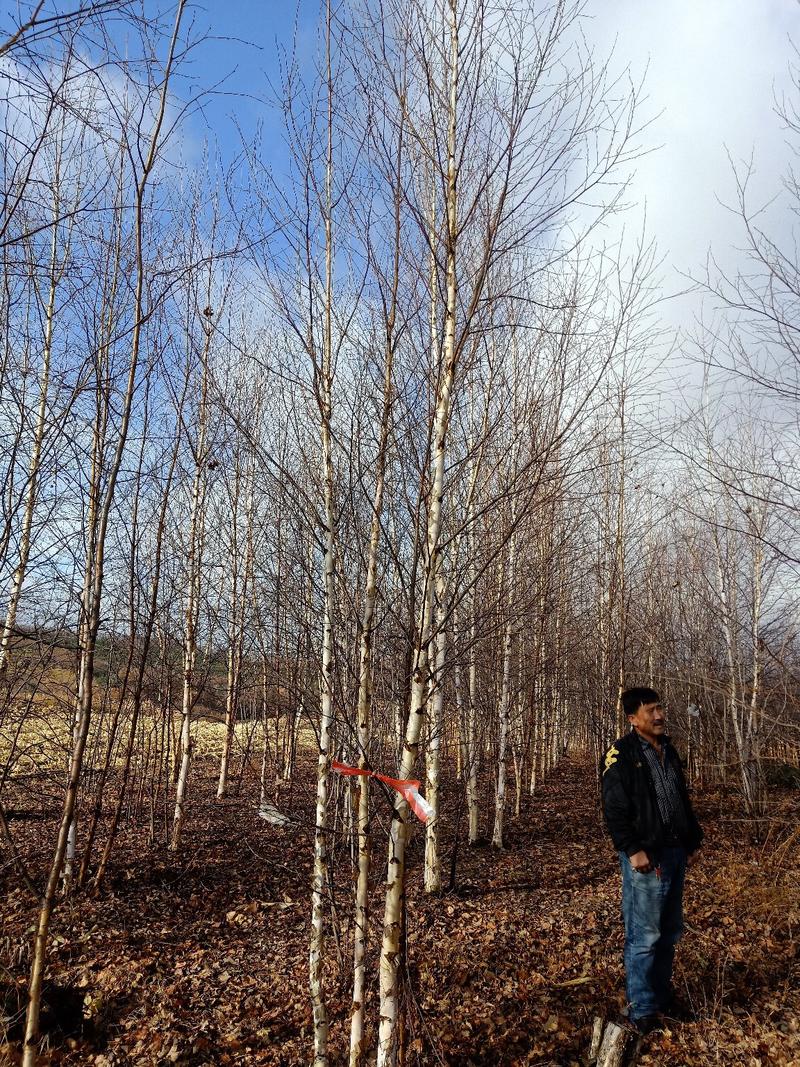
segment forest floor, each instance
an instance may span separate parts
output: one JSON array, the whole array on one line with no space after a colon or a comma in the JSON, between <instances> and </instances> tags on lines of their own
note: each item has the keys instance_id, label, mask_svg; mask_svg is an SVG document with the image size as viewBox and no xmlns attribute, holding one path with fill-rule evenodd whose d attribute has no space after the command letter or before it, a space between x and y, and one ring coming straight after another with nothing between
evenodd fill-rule
<instances>
[{"instance_id":1,"label":"forest floor","mask_svg":"<svg viewBox=\"0 0 800 1067\"><path fill-rule=\"evenodd\" d=\"M222 802L214 801L212 762L199 760L194 768L187 838L181 854L145 844L141 826L121 832L106 887L98 897L78 894L60 903L53 920L45 1019L49 1046L42 1063L113 1065L300 1065L310 1062L311 1018L307 986L312 804L310 778L281 799L298 821L279 829L258 818L250 787ZM407 1065L580 1065L586 1057L594 1015L616 1017L624 1003L618 862L601 827L594 772L589 764L566 760L525 806L521 818L507 820L507 848L459 848L454 891L428 898L421 892L423 833L417 825L411 850L408 910ZM751 843L732 792L699 792L696 805L707 836L701 859L689 874L685 898L687 926L675 969L679 995L695 1018L646 1039L640 1063L666 1065L800 1065L800 792L772 796L774 827L764 846ZM4 851L0 874L0 983L9 1042L0 1045L0 1063L17 1063L15 1009L23 999L36 903L18 887ZM339 834L334 853L334 909L341 964L331 937L325 985L331 1019L331 1063L345 1063L349 1032L352 868L346 841ZM11 828L34 873L41 878L55 828L53 808L17 813ZM385 848L375 845L372 976L380 932ZM376 842L386 833L388 806L381 800L374 824ZM366 1006L373 1036L378 1007L374 987ZM446 880L449 875L453 841L443 839ZM459 793L451 785L443 803L457 805Z\"/></svg>"}]
</instances>

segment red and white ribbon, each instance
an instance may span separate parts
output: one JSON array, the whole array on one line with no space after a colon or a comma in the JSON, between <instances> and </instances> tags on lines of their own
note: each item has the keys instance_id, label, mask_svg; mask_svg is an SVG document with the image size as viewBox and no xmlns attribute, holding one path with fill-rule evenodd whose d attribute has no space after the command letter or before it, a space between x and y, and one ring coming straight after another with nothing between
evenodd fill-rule
<instances>
[{"instance_id":1,"label":"red and white ribbon","mask_svg":"<svg viewBox=\"0 0 800 1067\"><path fill-rule=\"evenodd\" d=\"M433 808L419 792L420 782L416 780L398 780L371 770L358 768L343 764L334 760L331 768L336 772L348 776L360 776L376 778L393 788L402 795L421 822L426 823L434 814Z\"/></svg>"}]
</instances>

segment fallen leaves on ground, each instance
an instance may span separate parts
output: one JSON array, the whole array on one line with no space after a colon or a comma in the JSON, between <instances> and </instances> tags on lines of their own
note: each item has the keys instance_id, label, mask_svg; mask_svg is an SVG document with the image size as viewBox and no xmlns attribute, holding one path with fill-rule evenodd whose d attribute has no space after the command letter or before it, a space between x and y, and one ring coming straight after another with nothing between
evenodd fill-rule
<instances>
[{"instance_id":1,"label":"fallen leaves on ground","mask_svg":"<svg viewBox=\"0 0 800 1067\"><path fill-rule=\"evenodd\" d=\"M292 827L274 827L257 816L257 791L252 784L222 803L213 800L214 765L197 760L185 846L178 855L144 844L142 827L128 826L120 835L107 884L98 897L78 893L60 903L54 918L48 966L49 1028L43 1064L107 1066L244 1064L294 1067L310 1060L311 1016L307 982L313 804L310 762L279 805L294 817ZM458 847L455 890L432 898L421 891L424 832L416 826L410 850L405 1008L408 1065L578 1065L586 1057L593 1016L617 1017L624 1002L618 862L601 827L593 768L567 760L508 823L506 849ZM641 1064L800 1065L800 968L795 937L800 925L800 856L781 845L800 821L797 793L775 796L774 828L767 846L751 844L731 793L701 793L698 807L708 835L701 862L689 874L686 895L687 932L679 948L676 976L680 1000L697 1017L646 1039ZM333 906L325 976L331 1024L331 1063L346 1062L350 1012L354 861L340 821L332 834ZM6 1026L14 1038L24 992L35 907L3 869L1 970ZM377 1017L376 966L383 898L386 810L376 815L368 1015L373 1042ZM12 825L23 853L40 875L54 828L52 818ZM445 783L443 823L454 822L459 788ZM449 874L453 841L442 833L444 877ZM0 1045L0 1063L15 1063L16 1045Z\"/></svg>"}]
</instances>

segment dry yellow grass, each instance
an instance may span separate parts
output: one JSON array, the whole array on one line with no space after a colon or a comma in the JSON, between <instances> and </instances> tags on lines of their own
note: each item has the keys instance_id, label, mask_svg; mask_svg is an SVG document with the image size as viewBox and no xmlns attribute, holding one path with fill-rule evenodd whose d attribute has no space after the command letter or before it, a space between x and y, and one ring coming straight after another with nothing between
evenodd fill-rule
<instances>
[{"instance_id":1,"label":"dry yellow grass","mask_svg":"<svg viewBox=\"0 0 800 1067\"><path fill-rule=\"evenodd\" d=\"M66 766L71 748L72 711L65 709L34 707L26 709L24 714L8 714L0 727L0 768L10 762L10 778L62 769ZM222 753L225 735L225 723L199 719L192 724L196 757L218 760ZM113 719L109 714L98 714L93 718L86 747L86 759L93 764L108 751ZM260 723L240 722L235 725L234 752L240 752L246 748L250 737L253 750L260 751L263 741L263 729ZM118 724L112 760L116 766L121 762L130 722L129 715L123 714ZM160 723L150 714L143 714L137 728L141 738L160 738L164 732ZM179 732L180 714L174 713L166 732L167 742Z\"/></svg>"}]
</instances>

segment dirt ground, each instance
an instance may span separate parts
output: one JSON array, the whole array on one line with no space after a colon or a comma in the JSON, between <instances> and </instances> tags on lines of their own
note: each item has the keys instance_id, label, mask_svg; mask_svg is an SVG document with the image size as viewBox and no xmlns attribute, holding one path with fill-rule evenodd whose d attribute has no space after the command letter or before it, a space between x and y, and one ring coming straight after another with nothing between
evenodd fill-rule
<instances>
[{"instance_id":1,"label":"dirt ground","mask_svg":"<svg viewBox=\"0 0 800 1067\"><path fill-rule=\"evenodd\" d=\"M254 782L223 803L213 799L215 765L200 760L194 768L186 845L178 856L148 845L141 825L122 831L104 891L96 899L81 894L59 904L52 930L45 1017L47 1051L41 1062L68 1065L298 1065L310 1062L311 1018L307 987L312 812L310 775L280 799L297 821L288 828L275 828L256 816ZM586 763L566 761L507 825L507 848L458 848L455 889L432 899L421 892L423 833L417 827L411 851L406 1009L406 1065L580 1065L587 1053L593 1016L617 1016L623 1004L618 862L601 827L593 769ZM640 1063L663 1065L800 1065L800 792L772 795L773 823L765 844L753 844L731 792L700 792L696 805L708 837L700 861L690 873L686 894L687 931L679 949L675 982L689 1020L646 1040ZM36 905L17 884L4 849L0 863L0 985L7 1042L0 1046L0 1063L14 1063ZM333 1063L346 1063L350 1013L353 869L347 840L335 826L333 914L326 979ZM55 830L53 802L44 799L40 810L12 811L12 830L35 874L41 877ZM373 1039L377 1013L374 950L379 939L388 806L379 800L375 829L372 988L367 1008ZM452 786L443 792L452 825L458 821L459 792ZM449 876L454 842L444 836L445 878Z\"/></svg>"}]
</instances>

